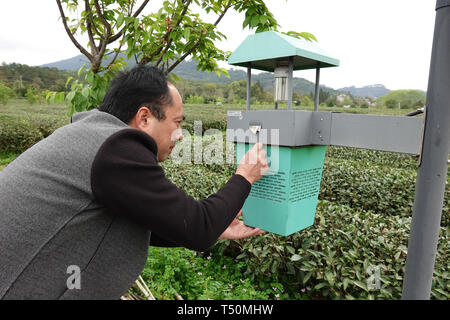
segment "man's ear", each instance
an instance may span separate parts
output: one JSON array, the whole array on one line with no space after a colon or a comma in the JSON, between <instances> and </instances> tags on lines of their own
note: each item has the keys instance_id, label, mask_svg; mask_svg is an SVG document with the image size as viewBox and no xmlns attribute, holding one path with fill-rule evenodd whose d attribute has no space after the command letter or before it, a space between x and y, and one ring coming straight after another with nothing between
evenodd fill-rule
<instances>
[{"instance_id":1,"label":"man's ear","mask_svg":"<svg viewBox=\"0 0 450 320\"><path fill-rule=\"evenodd\" d=\"M146 129L150 125L151 121L154 117L150 110L146 107L145 106L140 108L139 109L134 117L130 122L129 125L132 127L139 129Z\"/></svg>"}]
</instances>

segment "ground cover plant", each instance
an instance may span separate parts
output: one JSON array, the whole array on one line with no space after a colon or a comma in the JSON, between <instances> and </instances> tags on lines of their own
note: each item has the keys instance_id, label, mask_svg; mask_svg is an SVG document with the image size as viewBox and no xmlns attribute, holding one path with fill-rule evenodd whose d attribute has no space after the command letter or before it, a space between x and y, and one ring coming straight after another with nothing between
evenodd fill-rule
<instances>
[{"instance_id":1,"label":"ground cover plant","mask_svg":"<svg viewBox=\"0 0 450 320\"><path fill-rule=\"evenodd\" d=\"M414 194L417 165L416 156L340 147L328 147L314 225L290 236L283 237L268 233L258 237L236 241L221 240L206 252L198 253L182 248L149 248L149 257L142 276L157 299L300 299L399 299L401 294ZM0 107L0 170L28 147L68 122L65 105L37 105L29 106L18 99ZM235 171L236 165L177 163L169 159L162 164L167 177L193 197L199 199L204 198L217 191ZM444 205L431 295L431 299L449 299L449 266L448 229L450 196L447 187L444 199ZM184 127L192 132L194 120L202 120L203 131L209 128L223 129L226 125L226 110L244 109L237 105L214 106L210 105L185 105L187 119ZM359 112L382 112L371 109L355 109ZM206 145L212 141L203 137L202 143Z\"/></svg>"}]
</instances>

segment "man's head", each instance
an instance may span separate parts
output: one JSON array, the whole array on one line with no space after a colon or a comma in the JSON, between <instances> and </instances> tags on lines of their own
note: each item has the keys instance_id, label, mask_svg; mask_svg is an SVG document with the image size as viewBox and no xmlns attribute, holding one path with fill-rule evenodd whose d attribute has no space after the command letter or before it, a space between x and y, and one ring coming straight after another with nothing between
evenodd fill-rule
<instances>
[{"instance_id":1,"label":"man's head","mask_svg":"<svg viewBox=\"0 0 450 320\"><path fill-rule=\"evenodd\" d=\"M184 118L182 100L178 91L172 84L168 83L167 79L162 71L155 67L139 66L122 73L114 79L104 98L99 110L110 113L118 118L132 127L148 134L156 141L158 148L158 161L164 161L170 154L177 141L182 139L180 123Z\"/></svg>"}]
</instances>

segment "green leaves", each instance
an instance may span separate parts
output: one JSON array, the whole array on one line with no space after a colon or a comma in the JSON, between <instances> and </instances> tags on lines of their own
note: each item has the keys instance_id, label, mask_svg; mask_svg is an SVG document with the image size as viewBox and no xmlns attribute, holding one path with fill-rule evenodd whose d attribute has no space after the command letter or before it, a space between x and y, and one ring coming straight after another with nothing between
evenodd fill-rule
<instances>
[{"instance_id":1,"label":"green leaves","mask_svg":"<svg viewBox=\"0 0 450 320\"><path fill-rule=\"evenodd\" d=\"M301 32L290 31L286 32L282 32L282 33L292 37L300 39L304 39L308 41L317 41L316 37L312 34L307 32Z\"/></svg>"},{"instance_id":2,"label":"green leaves","mask_svg":"<svg viewBox=\"0 0 450 320\"><path fill-rule=\"evenodd\" d=\"M290 259L292 260L290 261L295 261L293 262L300 260L301 258L301 256L296 254L295 254L293 255L292 255Z\"/></svg>"}]
</instances>

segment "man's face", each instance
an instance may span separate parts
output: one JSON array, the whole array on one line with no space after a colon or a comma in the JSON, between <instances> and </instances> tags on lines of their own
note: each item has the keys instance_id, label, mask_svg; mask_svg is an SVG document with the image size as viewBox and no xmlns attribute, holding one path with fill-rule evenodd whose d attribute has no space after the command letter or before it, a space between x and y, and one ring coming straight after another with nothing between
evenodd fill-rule
<instances>
[{"instance_id":1,"label":"man's face","mask_svg":"<svg viewBox=\"0 0 450 320\"><path fill-rule=\"evenodd\" d=\"M176 142L182 139L181 123L184 119L183 105L181 97L177 89L172 84L168 84L170 93L172 97L172 104L164 107L165 119L159 120L150 113L144 112L146 110L139 110L133 121L130 125L150 135L155 141L157 143L158 151L157 157L159 162L166 160L174 147ZM144 114L140 114L142 111Z\"/></svg>"}]
</instances>

